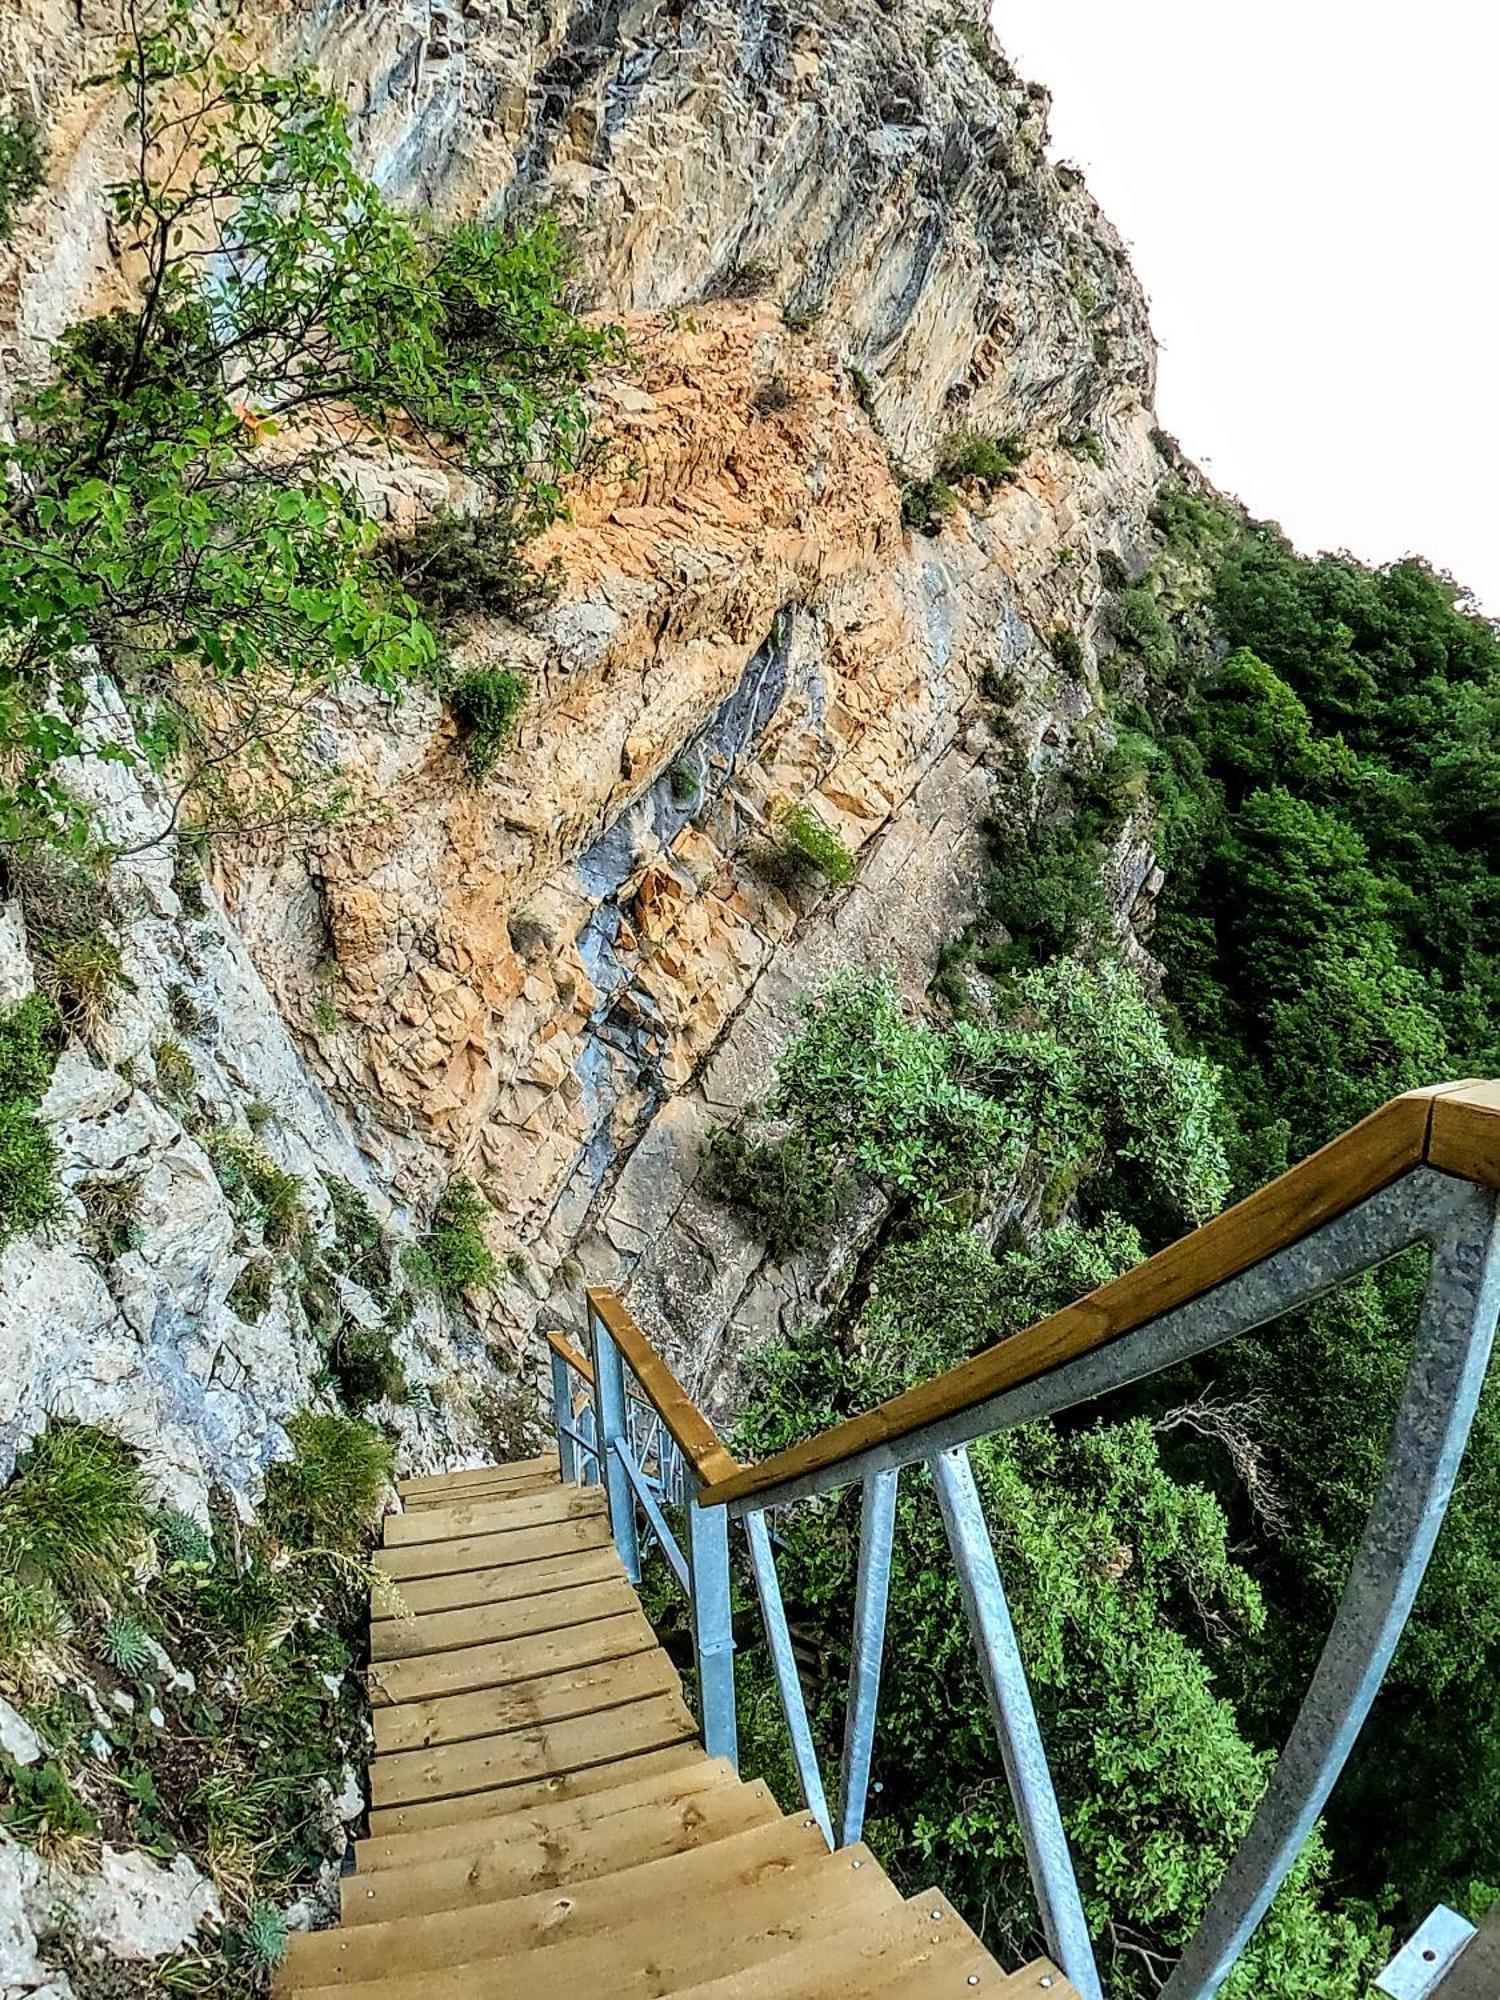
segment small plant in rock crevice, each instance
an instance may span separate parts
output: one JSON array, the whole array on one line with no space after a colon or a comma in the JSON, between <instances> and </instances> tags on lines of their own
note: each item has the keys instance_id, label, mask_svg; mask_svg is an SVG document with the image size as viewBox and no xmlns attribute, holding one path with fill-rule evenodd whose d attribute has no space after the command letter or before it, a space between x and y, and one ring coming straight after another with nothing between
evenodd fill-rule
<instances>
[{"instance_id":1,"label":"small plant in rock crevice","mask_svg":"<svg viewBox=\"0 0 1500 2000\"><path fill-rule=\"evenodd\" d=\"M139 1239L138 1213L144 1175L136 1173L112 1179L99 1178L80 1183L76 1190L84 1208L86 1240L96 1256L105 1259L116 1257L135 1247Z\"/></svg>"},{"instance_id":2,"label":"small plant in rock crevice","mask_svg":"<svg viewBox=\"0 0 1500 2000\"><path fill-rule=\"evenodd\" d=\"M514 739L517 723L531 692L527 677L507 669L477 669L462 676L447 692L447 704L460 729L469 776L476 783L482 782Z\"/></svg>"},{"instance_id":3,"label":"small plant in rock crevice","mask_svg":"<svg viewBox=\"0 0 1500 2000\"><path fill-rule=\"evenodd\" d=\"M1030 447L1018 434L998 438L974 429L953 432L944 442L939 454L935 472L936 481L950 486L960 480L971 480L987 490L1011 482L1029 455Z\"/></svg>"},{"instance_id":4,"label":"small plant in rock crevice","mask_svg":"<svg viewBox=\"0 0 1500 2000\"><path fill-rule=\"evenodd\" d=\"M526 559L527 525L515 516L498 510L475 514L443 513L388 546L387 559L403 585L433 619L442 622L470 613L506 618L525 625L555 604L563 581L562 564L556 559L542 568Z\"/></svg>"},{"instance_id":5,"label":"small plant in rock crevice","mask_svg":"<svg viewBox=\"0 0 1500 2000\"><path fill-rule=\"evenodd\" d=\"M126 983L121 950L113 929L117 914L109 887L98 871L71 855L36 847L4 852L4 871L20 898L38 989L55 1003L66 1024L84 1036L93 1033L108 1014L119 990Z\"/></svg>"},{"instance_id":6,"label":"small plant in rock crevice","mask_svg":"<svg viewBox=\"0 0 1500 2000\"><path fill-rule=\"evenodd\" d=\"M248 1135L229 1125L214 1127L202 1140L227 1195L260 1223L267 1245L281 1248L300 1236L307 1225L301 1178L278 1166Z\"/></svg>"},{"instance_id":7,"label":"small plant in rock crevice","mask_svg":"<svg viewBox=\"0 0 1500 2000\"><path fill-rule=\"evenodd\" d=\"M757 389L753 398L753 407L757 414L764 415L782 413L794 407L798 400L797 393L785 375L777 373L767 378Z\"/></svg>"},{"instance_id":8,"label":"small plant in rock crevice","mask_svg":"<svg viewBox=\"0 0 1500 2000\"><path fill-rule=\"evenodd\" d=\"M17 1236L54 1220L61 1212L61 1195L55 1178L56 1150L50 1134L35 1113L51 1077L62 1030L55 1006L42 995L31 995L7 1008L0 1008L0 1249Z\"/></svg>"},{"instance_id":9,"label":"small plant in rock crevice","mask_svg":"<svg viewBox=\"0 0 1500 2000\"><path fill-rule=\"evenodd\" d=\"M198 1074L191 1057L180 1041L173 1038L166 1038L154 1044L151 1052L157 1087L168 1101L180 1102L191 1096L198 1084Z\"/></svg>"},{"instance_id":10,"label":"small plant in rock crevice","mask_svg":"<svg viewBox=\"0 0 1500 2000\"><path fill-rule=\"evenodd\" d=\"M839 887L853 880L855 863L846 846L812 807L799 801L786 807L775 817L775 839L752 851L750 860L757 873L777 887L785 889L803 886L820 879Z\"/></svg>"},{"instance_id":11,"label":"small plant in rock crevice","mask_svg":"<svg viewBox=\"0 0 1500 2000\"><path fill-rule=\"evenodd\" d=\"M0 245L10 239L18 213L44 185L46 174L46 148L37 124L29 117L6 112L0 115Z\"/></svg>"},{"instance_id":12,"label":"small plant in rock crevice","mask_svg":"<svg viewBox=\"0 0 1500 2000\"><path fill-rule=\"evenodd\" d=\"M481 1226L491 1211L472 1181L461 1176L451 1182L435 1208L431 1225L417 1245L408 1246L402 1261L412 1282L432 1288L445 1297L457 1300L467 1288L492 1286L500 1274L498 1261L485 1242Z\"/></svg>"},{"instance_id":13,"label":"small plant in rock crevice","mask_svg":"<svg viewBox=\"0 0 1500 2000\"><path fill-rule=\"evenodd\" d=\"M770 289L775 277L774 267L765 260L752 258L732 264L711 281L704 293L705 301L742 301L761 297Z\"/></svg>"}]
</instances>

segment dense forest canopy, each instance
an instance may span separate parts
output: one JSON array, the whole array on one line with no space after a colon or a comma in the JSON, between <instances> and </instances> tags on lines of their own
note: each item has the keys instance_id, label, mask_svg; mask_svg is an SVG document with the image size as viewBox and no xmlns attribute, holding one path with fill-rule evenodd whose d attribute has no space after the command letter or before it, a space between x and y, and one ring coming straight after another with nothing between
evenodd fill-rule
<instances>
[{"instance_id":1,"label":"dense forest canopy","mask_svg":"<svg viewBox=\"0 0 1500 2000\"><path fill-rule=\"evenodd\" d=\"M1347 557L1300 558L1275 530L1175 482L1162 491L1151 567L1117 575L1105 606L1113 744L1090 765L1018 777L996 817L985 913L947 957L939 982L949 1025L910 1022L879 979L835 986L812 1010L756 1123L715 1146L709 1184L745 1205L778 1252L828 1239L876 1196L884 1219L858 1257L845 1307L760 1355L741 1443L766 1452L923 1378L1079 1295L1414 1083L1495 1070L1500 969L1496 731L1500 641L1451 583L1414 560L1375 571ZM1380 1466L1420 1295L1422 1259L1409 1255L1319 1305L1112 1405L982 1443L973 1452L1112 1992L1154 1993L1223 1870L1315 1663ZM1495 1897L1500 1824L1500 1398L1492 1390L1475 1428L1464 1479L1410 1631L1330 1814L1226 1993L1361 1996L1385 1949L1441 1898L1477 1914ZM911 1883L936 1873L1012 1952L1036 1937L1025 1871L931 1493L911 1474L903 1493L873 1837ZM857 1542L857 1497L780 1523L788 1596L820 1643L817 1724L836 1762ZM1099 868L1127 815L1146 814L1167 871L1153 946L1165 973L1161 1008L1118 959ZM754 1729L770 1768L780 1757L773 1695L760 1681ZM1018 1184L1033 1225L995 1224ZM1446 1808L1413 1830L1411 1800L1436 1796Z\"/></svg>"}]
</instances>

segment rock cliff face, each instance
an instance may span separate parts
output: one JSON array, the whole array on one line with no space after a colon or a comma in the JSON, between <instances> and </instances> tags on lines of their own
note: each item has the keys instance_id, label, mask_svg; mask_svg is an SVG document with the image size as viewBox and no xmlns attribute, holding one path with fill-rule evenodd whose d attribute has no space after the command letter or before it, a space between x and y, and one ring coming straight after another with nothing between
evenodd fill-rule
<instances>
[{"instance_id":1,"label":"rock cliff face","mask_svg":"<svg viewBox=\"0 0 1500 2000\"><path fill-rule=\"evenodd\" d=\"M532 1356L534 1327L578 1318L585 1283L617 1284L707 1395L737 1350L818 1288L817 1270L766 1268L759 1246L694 1189L704 1137L762 1090L802 997L839 966L890 962L914 995L974 906L986 802L1011 759L1064 757L1095 728L1094 615L1101 553L1131 562L1162 467L1151 434L1152 351L1140 291L1085 189L1045 157L1046 101L943 4L819 0L735 7L706 0L470 0L463 6L367 4L268 10L257 32L315 66L349 102L361 147L389 190L449 217L556 206L577 232L597 309L625 324L632 361L596 386L606 454L541 552L562 562L564 593L534 631L477 623L460 636L465 658L520 666L536 688L516 747L481 787L470 787L437 707L414 697L394 716L349 703L326 717L361 803L326 836L220 853L207 915L183 918L169 857L131 890L133 1002L99 1066L72 1051L46 1105L71 1181L139 1174L148 1193L138 1245L106 1268L84 1250L84 1218L0 1258L0 1466L54 1402L126 1427L189 1500L213 1476L247 1493L316 1362L293 1297L248 1329L226 1303L248 1249L226 1221L225 1190L142 1063L185 980L218 1027L203 1051L203 1090L220 1118L271 1098L276 1156L313 1191L330 1172L360 1188L399 1236L453 1172L469 1173L490 1198L506 1279L479 1307L492 1350ZM121 284L101 199L120 111L73 88L103 23L47 0L25 0L0 47L52 132L54 177L0 264L0 343L11 366ZM477 1446L462 1390L493 1364L437 1311L402 1335L412 1374L431 1388L402 1419L411 1456L427 1461ZM965 424L1030 445L1015 483L965 501L937 538L902 527L899 476L927 471L944 435ZM854 882L823 894L777 889L756 862L780 809L811 805L858 858ZM397 527L441 495L420 465L365 476ZM1127 833L1115 871L1120 922L1151 889L1150 852ZM17 912L8 917L10 991L29 977ZM1056 664L1048 639L1063 624L1083 641L1077 670Z\"/></svg>"}]
</instances>

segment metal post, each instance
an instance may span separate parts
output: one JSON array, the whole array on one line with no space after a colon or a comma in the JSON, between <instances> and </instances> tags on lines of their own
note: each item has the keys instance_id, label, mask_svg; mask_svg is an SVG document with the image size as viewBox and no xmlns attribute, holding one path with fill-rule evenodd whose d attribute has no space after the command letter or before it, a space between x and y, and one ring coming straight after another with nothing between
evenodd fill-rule
<instances>
[{"instance_id":1,"label":"metal post","mask_svg":"<svg viewBox=\"0 0 1500 2000\"><path fill-rule=\"evenodd\" d=\"M849 1846L862 1838L881 1674L899 1471L894 1469L875 1473L863 1481L854 1634L844 1741L840 1798L839 1846Z\"/></svg>"},{"instance_id":2,"label":"metal post","mask_svg":"<svg viewBox=\"0 0 1500 2000\"><path fill-rule=\"evenodd\" d=\"M628 1441L628 1421L622 1359L617 1345L597 1313L590 1311L589 1320L593 1363L595 1372L596 1426L601 1476L606 1487L612 1535L627 1575L632 1582L640 1582L640 1566L634 1495L627 1473L611 1446L616 1438Z\"/></svg>"},{"instance_id":3,"label":"metal post","mask_svg":"<svg viewBox=\"0 0 1500 2000\"><path fill-rule=\"evenodd\" d=\"M834 1845L831 1818L805 1705L764 1512L756 1512L745 1517L752 1567L780 1698L804 1799L831 1849Z\"/></svg>"},{"instance_id":4,"label":"metal post","mask_svg":"<svg viewBox=\"0 0 1500 2000\"><path fill-rule=\"evenodd\" d=\"M1334 1786L1383 1679L1429 1561L1453 1489L1488 1365L1500 1302L1500 1251L1495 1228L1497 1197L1491 1190L1468 1186L1453 1219L1435 1236L1425 1297L1405 1386L1378 1488L1330 1634L1287 1743L1243 1841L1162 1995L1162 2000L1213 2000L1293 1865Z\"/></svg>"},{"instance_id":5,"label":"metal post","mask_svg":"<svg viewBox=\"0 0 1500 2000\"><path fill-rule=\"evenodd\" d=\"M699 1689L701 1728L708 1755L726 1757L737 1769L738 1759L731 1593L728 1536L729 1517L723 1507L701 1508L694 1493L688 1495L685 1505L689 1601Z\"/></svg>"},{"instance_id":6,"label":"metal post","mask_svg":"<svg viewBox=\"0 0 1500 2000\"><path fill-rule=\"evenodd\" d=\"M580 1481L585 1486L598 1485L600 1480L597 1427L592 1401L586 1399L576 1414L576 1426L579 1433L590 1449L579 1449L580 1465Z\"/></svg>"},{"instance_id":7,"label":"metal post","mask_svg":"<svg viewBox=\"0 0 1500 2000\"><path fill-rule=\"evenodd\" d=\"M550 1360L554 1420L558 1428L559 1467L561 1480L566 1483L576 1483L578 1479L577 1447L572 1436L572 1391L570 1367L562 1355L553 1350Z\"/></svg>"},{"instance_id":8,"label":"metal post","mask_svg":"<svg viewBox=\"0 0 1500 2000\"><path fill-rule=\"evenodd\" d=\"M932 1458L930 1467L997 1731L1006 1774L1050 1952L1084 2000L1101 2000L1101 1989L1070 1852L1025 1673L967 1451L961 1447Z\"/></svg>"}]
</instances>

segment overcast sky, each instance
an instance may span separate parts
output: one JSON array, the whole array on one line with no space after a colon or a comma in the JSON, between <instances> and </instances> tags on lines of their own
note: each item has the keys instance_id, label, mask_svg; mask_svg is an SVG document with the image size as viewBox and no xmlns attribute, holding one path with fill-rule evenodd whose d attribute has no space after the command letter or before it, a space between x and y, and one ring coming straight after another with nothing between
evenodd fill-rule
<instances>
[{"instance_id":1,"label":"overcast sky","mask_svg":"<svg viewBox=\"0 0 1500 2000\"><path fill-rule=\"evenodd\" d=\"M993 0L999 40L1020 72L1053 90L1053 156L1075 162L1129 245L1161 346L1158 404L1162 422L1212 477L1307 550L1345 547L1374 562L1417 551L1470 587L1491 615L1500 616L1500 250L1496 235L1500 169L1500 10L1492 0L1364 0L1260 0L1251 8L1191 0Z\"/></svg>"}]
</instances>

